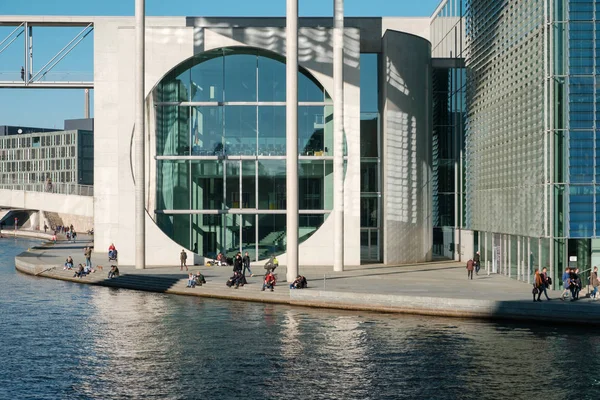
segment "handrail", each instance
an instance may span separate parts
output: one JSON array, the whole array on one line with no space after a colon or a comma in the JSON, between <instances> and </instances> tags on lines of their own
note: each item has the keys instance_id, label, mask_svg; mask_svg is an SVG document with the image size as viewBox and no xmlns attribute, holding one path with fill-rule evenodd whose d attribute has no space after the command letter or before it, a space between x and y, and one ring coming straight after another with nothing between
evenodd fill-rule
<instances>
[{"instance_id":1,"label":"handrail","mask_svg":"<svg viewBox=\"0 0 600 400\"><path fill-rule=\"evenodd\" d=\"M75 195L84 196L94 196L93 185L82 185L74 183L64 183L60 182L48 184L46 183L6 183L0 182L0 189L16 190L21 191L41 192L57 194Z\"/></svg>"}]
</instances>

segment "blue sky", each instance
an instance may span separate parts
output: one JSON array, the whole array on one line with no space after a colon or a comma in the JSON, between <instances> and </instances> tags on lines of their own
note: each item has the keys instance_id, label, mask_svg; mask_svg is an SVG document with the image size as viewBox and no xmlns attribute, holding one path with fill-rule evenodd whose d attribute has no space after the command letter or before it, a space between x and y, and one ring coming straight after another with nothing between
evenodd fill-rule
<instances>
[{"instance_id":1,"label":"blue sky","mask_svg":"<svg viewBox=\"0 0 600 400\"><path fill-rule=\"evenodd\" d=\"M19 125L55 128L62 128L64 118L83 118L84 90L30 90L0 89L0 125ZM148 15L239 16L285 16L285 0L266 0L252 1L230 0L209 1L193 0L146 0L146 11ZM10 0L0 0L0 16L5 15L133 15L135 0L30 0L26 1ZM345 16L430 16L441 0L420 0L416 1L402 0L345 0ZM34 67L40 68L77 34L80 29L34 28ZM68 72L75 75L92 74L93 34L86 39L53 70L59 72ZM0 80L11 79L18 79L20 67L23 63L23 41L19 39L0 55ZM299 16L331 16L333 12L333 1L313 0L299 0ZM0 27L0 43L11 32L13 28Z\"/></svg>"}]
</instances>

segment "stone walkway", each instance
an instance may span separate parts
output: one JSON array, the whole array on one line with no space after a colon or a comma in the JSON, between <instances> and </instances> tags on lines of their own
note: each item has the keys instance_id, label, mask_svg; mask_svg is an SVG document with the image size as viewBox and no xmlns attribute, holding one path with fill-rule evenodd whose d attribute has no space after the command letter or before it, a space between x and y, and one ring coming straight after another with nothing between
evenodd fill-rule
<instances>
[{"instance_id":1,"label":"stone walkway","mask_svg":"<svg viewBox=\"0 0 600 400\"><path fill-rule=\"evenodd\" d=\"M119 265L121 276L115 279L106 279L109 268L107 253L95 252L92 257L93 264L105 266L102 270L83 278L73 278L73 271L64 271L63 267L66 256L71 255L76 265L84 262L83 248L90 239L83 234L76 244L60 241L55 245L45 245L30 249L16 257L16 268L23 272L51 278L105 286L178 294L321 307L452 316L488 318L529 319L559 322L569 321L600 324L600 302L596 303L586 299L571 303L558 300L560 293L549 291L549 296L555 301L539 303L532 302L531 285L498 275L487 275L484 270L472 280L468 280L463 263L444 261L421 264L398 266L366 265L347 267L344 272L333 272L331 267L301 267L301 273L308 278L309 290L291 290L284 281L286 271L284 265L275 270L282 280L273 292L261 292L264 269L259 265L252 267L256 277L248 277L248 285L235 289L226 287L225 282L232 273L231 267L216 267L194 266L189 271L201 271L207 279L207 284L193 289L187 287L187 271L180 271L179 265L152 267L138 271L132 266Z\"/></svg>"}]
</instances>

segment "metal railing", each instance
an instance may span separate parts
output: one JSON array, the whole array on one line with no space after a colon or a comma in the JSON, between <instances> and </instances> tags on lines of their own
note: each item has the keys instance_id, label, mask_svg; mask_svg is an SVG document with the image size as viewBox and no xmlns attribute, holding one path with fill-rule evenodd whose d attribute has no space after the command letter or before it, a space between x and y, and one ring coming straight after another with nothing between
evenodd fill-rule
<instances>
[{"instance_id":1,"label":"metal railing","mask_svg":"<svg viewBox=\"0 0 600 400\"><path fill-rule=\"evenodd\" d=\"M48 193L72 195L87 196L94 196L93 186L89 185L83 185L72 183L50 183L52 184L44 183L4 183L0 182L0 189L4 189L21 191L44 192Z\"/></svg>"},{"instance_id":2,"label":"metal railing","mask_svg":"<svg viewBox=\"0 0 600 400\"><path fill-rule=\"evenodd\" d=\"M93 72L89 71L52 71L35 78L35 82L93 82L94 79ZM13 82L21 82L24 80L21 76L20 71L0 71L0 81Z\"/></svg>"}]
</instances>

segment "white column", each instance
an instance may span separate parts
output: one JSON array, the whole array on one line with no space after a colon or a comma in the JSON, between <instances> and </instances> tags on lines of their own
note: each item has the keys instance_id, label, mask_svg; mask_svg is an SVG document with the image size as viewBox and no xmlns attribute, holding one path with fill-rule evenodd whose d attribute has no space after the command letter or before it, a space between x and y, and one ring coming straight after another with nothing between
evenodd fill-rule
<instances>
[{"instance_id":1,"label":"white column","mask_svg":"<svg viewBox=\"0 0 600 400\"><path fill-rule=\"evenodd\" d=\"M144 133L145 129L144 118L145 92L144 77L145 79L145 0L135 0L135 21L136 25L135 52L135 249L135 265L136 269L145 269L145 190L144 186L145 180L145 162L144 164L145 152Z\"/></svg>"},{"instance_id":2,"label":"white column","mask_svg":"<svg viewBox=\"0 0 600 400\"><path fill-rule=\"evenodd\" d=\"M344 165L343 148L344 126L344 114L343 112L344 102L343 98L344 94L343 88L344 80L343 76L344 50L344 0L334 0L334 19L333 42L333 68L334 90L334 108L333 112L334 116L334 164L333 164L334 176L334 271L344 271L344 175L343 171Z\"/></svg>"},{"instance_id":3,"label":"white column","mask_svg":"<svg viewBox=\"0 0 600 400\"><path fill-rule=\"evenodd\" d=\"M298 219L298 133L298 48L298 0L287 0L286 15L286 116L286 193L287 250L287 281L292 282L298 274L298 232L299 228Z\"/></svg>"}]
</instances>

